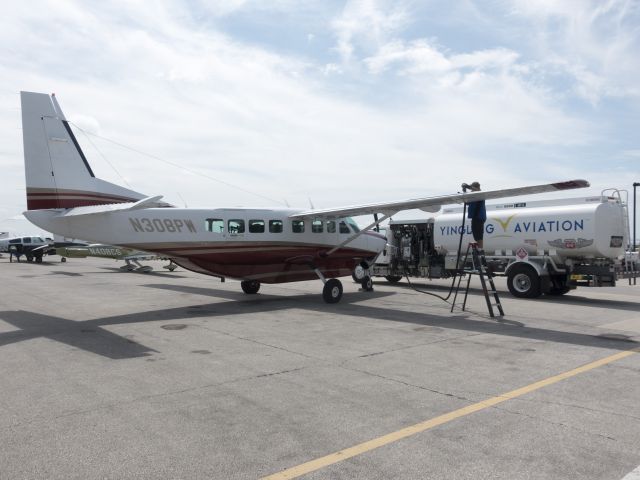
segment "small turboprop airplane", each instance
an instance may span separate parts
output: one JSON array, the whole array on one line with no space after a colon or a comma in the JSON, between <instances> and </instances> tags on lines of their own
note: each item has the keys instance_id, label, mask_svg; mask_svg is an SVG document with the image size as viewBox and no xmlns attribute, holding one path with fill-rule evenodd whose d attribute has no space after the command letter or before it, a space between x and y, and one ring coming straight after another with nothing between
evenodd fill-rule
<instances>
[{"instance_id":1,"label":"small turboprop airplane","mask_svg":"<svg viewBox=\"0 0 640 480\"><path fill-rule=\"evenodd\" d=\"M154 269L148 265L142 265L139 261L150 260L156 260L160 259L157 255L127 248L112 245L98 244L89 244L87 245L79 245L55 247L56 254L61 256L64 263L67 258L82 258L91 257L106 258L118 260L124 260L125 264L119 269L125 271L135 271L143 273L149 273ZM171 262L163 267L171 271L175 270L178 266Z\"/></svg>"},{"instance_id":2,"label":"small turboprop airplane","mask_svg":"<svg viewBox=\"0 0 640 480\"><path fill-rule=\"evenodd\" d=\"M284 283L318 278L324 283L323 298L328 303L338 303L344 290L338 277L349 276L357 265L367 266L386 246L386 238L370 229L402 210L415 209L436 213L442 205L586 187L590 184L582 180L500 190L458 194L401 201L307 211L288 208L226 208L204 209L177 208L162 201L162 196L149 196L96 178L71 129L54 95L21 91L23 135L26 177L27 209L24 214L34 225L56 234L150 252L169 259L185 269L222 278L240 279L242 290L249 295L257 293L262 283ZM374 222L361 230L351 216L374 215ZM367 275L362 283L366 290L372 281Z\"/></svg>"}]
</instances>

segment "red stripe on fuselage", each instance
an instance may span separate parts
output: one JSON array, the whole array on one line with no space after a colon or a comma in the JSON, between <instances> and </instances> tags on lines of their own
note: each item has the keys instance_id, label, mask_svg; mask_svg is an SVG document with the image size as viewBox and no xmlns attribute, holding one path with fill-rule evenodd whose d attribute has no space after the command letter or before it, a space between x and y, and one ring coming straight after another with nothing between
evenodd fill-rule
<instances>
[{"instance_id":1,"label":"red stripe on fuselage","mask_svg":"<svg viewBox=\"0 0 640 480\"><path fill-rule=\"evenodd\" d=\"M90 198L64 199L66 198L35 199L27 197L27 209L30 210L53 209L58 208L70 208L84 206L102 205L109 204L135 202L135 199L121 200L123 199L105 197L102 199Z\"/></svg>"},{"instance_id":2,"label":"red stripe on fuselage","mask_svg":"<svg viewBox=\"0 0 640 480\"><path fill-rule=\"evenodd\" d=\"M27 206L29 210L60 208L71 208L81 206L102 205L107 204L136 202L137 199L116 195L85 191L60 189L27 188Z\"/></svg>"}]
</instances>

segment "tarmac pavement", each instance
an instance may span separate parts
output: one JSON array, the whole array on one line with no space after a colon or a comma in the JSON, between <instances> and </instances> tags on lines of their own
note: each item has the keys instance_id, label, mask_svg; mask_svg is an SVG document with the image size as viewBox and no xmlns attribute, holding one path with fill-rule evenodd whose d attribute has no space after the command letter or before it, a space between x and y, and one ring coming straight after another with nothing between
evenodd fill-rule
<instances>
[{"instance_id":1,"label":"tarmac pavement","mask_svg":"<svg viewBox=\"0 0 640 480\"><path fill-rule=\"evenodd\" d=\"M44 264L10 263L5 255L0 261L0 479L114 478L249 479L284 473L270 478L345 479L621 479L640 466L640 353L625 353L640 348L640 285L575 290L565 296L528 300L511 298L502 279L496 280L506 315L503 320L489 318L475 279L466 312L450 312L448 303L400 285L377 281L374 292L363 292L348 278L343 279L345 294L340 304L328 305L322 301L320 281L262 286L259 295L244 295L238 282L220 280L179 269L172 273L161 269L162 262L146 262L156 270L149 274L120 272L120 263L102 259L73 259L60 264L57 257L46 257ZM449 281L419 283L421 288L446 296Z\"/></svg>"}]
</instances>

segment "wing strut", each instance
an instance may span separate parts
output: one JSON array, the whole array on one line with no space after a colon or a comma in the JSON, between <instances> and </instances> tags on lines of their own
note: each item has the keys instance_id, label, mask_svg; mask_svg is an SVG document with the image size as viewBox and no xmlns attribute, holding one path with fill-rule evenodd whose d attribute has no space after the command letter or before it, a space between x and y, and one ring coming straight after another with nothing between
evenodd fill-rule
<instances>
[{"instance_id":1,"label":"wing strut","mask_svg":"<svg viewBox=\"0 0 640 480\"><path fill-rule=\"evenodd\" d=\"M375 217L375 221L366 227L362 229L358 232L354 234L349 237L344 241L323 254L323 256L328 256L332 254L332 253L346 245L364 233L388 218L395 214L395 212L391 213L385 214L381 218L377 218L377 214Z\"/></svg>"}]
</instances>

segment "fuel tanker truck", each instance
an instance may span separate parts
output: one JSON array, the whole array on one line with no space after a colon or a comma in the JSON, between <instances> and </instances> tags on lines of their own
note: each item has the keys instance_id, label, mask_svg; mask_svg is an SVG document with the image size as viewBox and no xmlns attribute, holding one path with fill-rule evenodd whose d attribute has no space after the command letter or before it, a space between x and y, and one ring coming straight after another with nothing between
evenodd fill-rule
<instances>
[{"instance_id":1,"label":"fuel tanker truck","mask_svg":"<svg viewBox=\"0 0 640 480\"><path fill-rule=\"evenodd\" d=\"M619 191L604 191L601 196L547 201L537 201L495 205L487 205L487 218L484 235L484 249L488 269L496 275L506 275L509 290L515 297L534 298L542 294L562 295L579 286L613 286L622 278L636 278L640 276L638 254L626 251L629 239L629 224L626 204ZM405 277L436 279L451 277L465 259L469 243L473 241L469 219L463 220L463 208L445 209L441 214L426 219L390 221L386 231L387 246L370 270L372 275L385 277L389 282L396 282Z\"/></svg>"}]
</instances>

